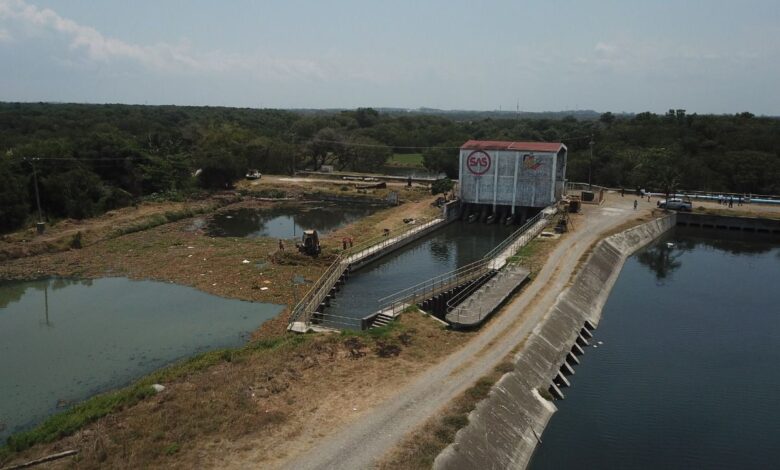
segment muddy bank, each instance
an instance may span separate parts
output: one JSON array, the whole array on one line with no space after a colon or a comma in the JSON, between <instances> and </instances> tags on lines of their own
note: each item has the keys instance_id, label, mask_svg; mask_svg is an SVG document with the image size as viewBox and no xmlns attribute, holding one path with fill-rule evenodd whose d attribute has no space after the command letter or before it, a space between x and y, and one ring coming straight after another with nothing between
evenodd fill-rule
<instances>
[{"instance_id":1,"label":"muddy bank","mask_svg":"<svg viewBox=\"0 0 780 470\"><path fill-rule=\"evenodd\" d=\"M675 225L675 215L670 215L613 235L598 243L574 279L572 285L558 297L556 304L529 337L524 348L516 357L514 371L505 375L492 389L488 398L479 404L469 416L469 424L458 432L454 443L447 447L436 459L434 468L451 469L488 467L493 468L525 468L548 421L556 409L547 392L548 387L562 365L586 321L597 326L601 316L601 311L627 257Z\"/></svg>"}]
</instances>

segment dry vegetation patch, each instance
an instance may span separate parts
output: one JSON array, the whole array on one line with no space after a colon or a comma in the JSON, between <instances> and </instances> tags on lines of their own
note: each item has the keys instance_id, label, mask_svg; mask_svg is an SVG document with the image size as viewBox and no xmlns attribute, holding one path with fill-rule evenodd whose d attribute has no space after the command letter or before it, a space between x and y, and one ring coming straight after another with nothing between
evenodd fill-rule
<instances>
[{"instance_id":1,"label":"dry vegetation patch","mask_svg":"<svg viewBox=\"0 0 780 470\"><path fill-rule=\"evenodd\" d=\"M410 377L431 365L469 338L471 334L448 331L438 323L415 312L408 312L391 326L366 333L311 335L289 335L277 340L251 343L244 348L208 353L147 377L131 387L146 387L155 382L163 383L165 390L116 407L110 414L100 417L73 434L48 444L38 444L6 457L5 464L24 461L68 449L79 449L78 457L53 466L88 468L145 468L154 467L195 468L207 466L273 466L309 447L313 441L354 419L401 387Z\"/></svg>"}]
</instances>

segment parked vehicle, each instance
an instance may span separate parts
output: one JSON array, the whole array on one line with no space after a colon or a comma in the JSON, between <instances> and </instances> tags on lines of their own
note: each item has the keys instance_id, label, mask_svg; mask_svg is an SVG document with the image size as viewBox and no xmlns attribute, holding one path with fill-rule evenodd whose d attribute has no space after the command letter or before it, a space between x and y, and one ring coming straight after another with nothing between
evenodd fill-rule
<instances>
[{"instance_id":1,"label":"parked vehicle","mask_svg":"<svg viewBox=\"0 0 780 470\"><path fill-rule=\"evenodd\" d=\"M245 176L247 180L254 180L259 179L263 176L262 175L258 170L254 169L249 169L251 170L248 170Z\"/></svg>"},{"instance_id":2,"label":"parked vehicle","mask_svg":"<svg viewBox=\"0 0 780 470\"><path fill-rule=\"evenodd\" d=\"M668 203L666 199L657 201L657 206L660 208L672 210L683 211L688 212L692 211L692 202L689 200L685 200L678 198L669 198Z\"/></svg>"}]
</instances>

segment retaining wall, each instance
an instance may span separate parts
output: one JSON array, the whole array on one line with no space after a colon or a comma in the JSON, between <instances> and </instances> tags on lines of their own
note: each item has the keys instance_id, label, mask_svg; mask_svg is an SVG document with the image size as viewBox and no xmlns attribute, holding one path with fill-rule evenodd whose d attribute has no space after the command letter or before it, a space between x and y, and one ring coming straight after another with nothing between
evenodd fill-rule
<instances>
[{"instance_id":1,"label":"retaining wall","mask_svg":"<svg viewBox=\"0 0 780 470\"><path fill-rule=\"evenodd\" d=\"M425 236L454 221L456 219L439 219L436 223L417 231L410 231L402 238L393 243L366 254L366 255L358 260L349 262L349 267L350 271L354 271L360 269L373 262L411 243Z\"/></svg>"},{"instance_id":2,"label":"retaining wall","mask_svg":"<svg viewBox=\"0 0 780 470\"><path fill-rule=\"evenodd\" d=\"M528 465L539 438L551 416L557 409L553 403L540 395L539 390L546 390L565 362L586 321L595 326L600 320L603 307L627 257L676 225L676 214L672 214L609 237L599 242L576 276L572 285L560 294L555 305L530 335L523 350L516 356L514 371L504 375L492 389L488 397L479 403L469 416L469 424L458 432L454 443L447 447L435 460L434 469L515 468L523 469Z\"/></svg>"},{"instance_id":3,"label":"retaining wall","mask_svg":"<svg viewBox=\"0 0 780 470\"><path fill-rule=\"evenodd\" d=\"M695 213L681 213L677 213L677 225L699 228L735 231L780 235L780 220L776 219L772 219L749 217L741 217L701 214Z\"/></svg>"}]
</instances>

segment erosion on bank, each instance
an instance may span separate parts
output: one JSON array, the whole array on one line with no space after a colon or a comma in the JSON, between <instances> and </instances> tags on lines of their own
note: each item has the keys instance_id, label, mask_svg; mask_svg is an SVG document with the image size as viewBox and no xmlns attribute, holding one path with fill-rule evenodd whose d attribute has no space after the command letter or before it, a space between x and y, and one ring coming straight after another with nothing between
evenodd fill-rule
<instances>
[{"instance_id":1,"label":"erosion on bank","mask_svg":"<svg viewBox=\"0 0 780 470\"><path fill-rule=\"evenodd\" d=\"M599 321L601 309L626 257L675 225L675 216L669 215L613 235L599 242L577 274L571 286L564 291L543 321L534 331L522 350L516 357L514 371L505 375L469 416L469 424L457 433L455 441L436 458L434 468L475 468L481 466L508 468L524 468L529 461L538 439L555 409L554 405L538 391L546 389L586 320L596 325Z\"/></svg>"}]
</instances>

